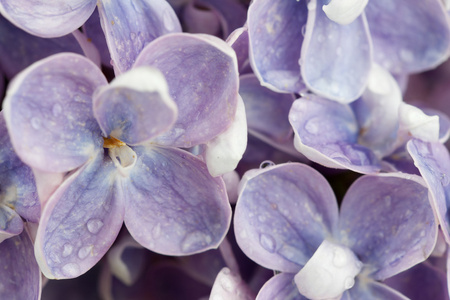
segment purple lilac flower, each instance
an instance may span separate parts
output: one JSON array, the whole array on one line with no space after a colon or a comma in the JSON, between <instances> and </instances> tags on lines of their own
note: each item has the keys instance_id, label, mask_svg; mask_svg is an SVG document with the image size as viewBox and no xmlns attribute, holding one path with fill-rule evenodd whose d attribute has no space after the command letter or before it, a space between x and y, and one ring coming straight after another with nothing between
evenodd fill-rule
<instances>
[{"instance_id":1,"label":"purple lilac flower","mask_svg":"<svg viewBox=\"0 0 450 300\"><path fill-rule=\"evenodd\" d=\"M234 223L237 242L246 255L261 265L281 272L266 283L258 294L257 299L327 299L341 296L345 299L405 299L401 294L378 282L408 269L426 259L433 250L437 236L437 226L428 198L428 191L422 179L418 176L397 174L383 175L366 175L355 181L346 194L339 212L333 192L324 178L316 171L308 166L295 163L290 163L247 172L236 208Z\"/></svg>"},{"instance_id":2,"label":"purple lilac flower","mask_svg":"<svg viewBox=\"0 0 450 300\"><path fill-rule=\"evenodd\" d=\"M448 16L439 0L435 0L425 3L421 1L369 1L365 9L362 1L354 1L362 4L360 8L348 14L349 10L339 6L350 3L346 1L313 0L309 1L281 1L256 0L250 5L248 15L251 64L262 84L277 91L299 93L303 81L312 92L324 97L345 103L356 100L363 92L366 87L372 60L394 73L405 73L418 72L435 67L449 57L450 41L450 30ZM340 25L342 15L348 25Z\"/></svg>"},{"instance_id":3,"label":"purple lilac flower","mask_svg":"<svg viewBox=\"0 0 450 300\"><path fill-rule=\"evenodd\" d=\"M19 156L32 167L43 172L70 172L60 187L52 194L43 211L36 239L36 254L42 271L48 278L71 278L84 273L96 263L110 247L124 221L131 234L140 244L154 251L171 255L192 254L216 247L228 230L231 212L223 181L219 178L212 178L204 162L178 147L189 147L209 141L230 126L235 115L238 89L236 59L224 42L212 37L177 34L163 37L148 45L136 60L133 68L106 85L106 80L98 68L84 58L73 54L56 55L35 64L19 75L9 88L4 107L13 144ZM164 72L165 78L156 70L148 68L149 64ZM208 70L223 70L210 77ZM186 72L180 72L182 62Z\"/></svg>"}]
</instances>

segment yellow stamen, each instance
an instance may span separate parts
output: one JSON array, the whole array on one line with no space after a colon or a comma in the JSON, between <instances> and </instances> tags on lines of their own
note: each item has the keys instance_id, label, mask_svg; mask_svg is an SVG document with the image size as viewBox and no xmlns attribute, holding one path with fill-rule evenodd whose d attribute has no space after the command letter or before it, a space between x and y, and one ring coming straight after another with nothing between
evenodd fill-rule
<instances>
[{"instance_id":1,"label":"yellow stamen","mask_svg":"<svg viewBox=\"0 0 450 300\"><path fill-rule=\"evenodd\" d=\"M104 141L104 143L103 147L106 148L114 148L126 145L125 143L113 137L109 137L107 138L103 137Z\"/></svg>"}]
</instances>

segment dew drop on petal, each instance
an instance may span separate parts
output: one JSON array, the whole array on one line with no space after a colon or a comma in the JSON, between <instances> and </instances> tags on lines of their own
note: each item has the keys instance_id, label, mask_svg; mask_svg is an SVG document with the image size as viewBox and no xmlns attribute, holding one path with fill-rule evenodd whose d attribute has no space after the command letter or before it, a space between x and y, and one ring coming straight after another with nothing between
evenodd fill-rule
<instances>
[{"instance_id":1,"label":"dew drop on petal","mask_svg":"<svg viewBox=\"0 0 450 300\"><path fill-rule=\"evenodd\" d=\"M348 262L348 258L346 252L341 248L336 248L335 247L333 255L334 253L333 262L334 266L339 267L344 267Z\"/></svg>"},{"instance_id":2,"label":"dew drop on petal","mask_svg":"<svg viewBox=\"0 0 450 300\"><path fill-rule=\"evenodd\" d=\"M263 248L269 252L272 253L274 252L276 247L276 243L274 239L271 235L263 234L261 234L260 237L260 243Z\"/></svg>"},{"instance_id":3,"label":"dew drop on petal","mask_svg":"<svg viewBox=\"0 0 450 300\"><path fill-rule=\"evenodd\" d=\"M232 292L233 292L233 285L231 281L228 277L222 277L220 281L221 285L225 291Z\"/></svg>"},{"instance_id":4,"label":"dew drop on petal","mask_svg":"<svg viewBox=\"0 0 450 300\"><path fill-rule=\"evenodd\" d=\"M79 249L78 253L78 257L81 259L85 259L90 253L93 248L92 244L91 246L86 246Z\"/></svg>"},{"instance_id":5,"label":"dew drop on petal","mask_svg":"<svg viewBox=\"0 0 450 300\"><path fill-rule=\"evenodd\" d=\"M96 219L92 219L88 221L87 224L88 231L93 234L95 234L99 232L103 225L103 222L100 220Z\"/></svg>"},{"instance_id":6,"label":"dew drop on petal","mask_svg":"<svg viewBox=\"0 0 450 300\"><path fill-rule=\"evenodd\" d=\"M318 133L319 131L319 127L315 118L308 120L305 125L305 128L307 132L314 135Z\"/></svg>"},{"instance_id":7,"label":"dew drop on petal","mask_svg":"<svg viewBox=\"0 0 450 300\"><path fill-rule=\"evenodd\" d=\"M262 169L269 167L275 166L275 163L269 160L267 160L263 161L260 165L259 168Z\"/></svg>"},{"instance_id":8,"label":"dew drop on petal","mask_svg":"<svg viewBox=\"0 0 450 300\"><path fill-rule=\"evenodd\" d=\"M204 233L203 233L199 231L195 231L191 233L190 233L186 236L182 242L181 247L181 251L186 253L187 252L197 251L198 250L206 246L207 246L208 242L207 240L211 241L211 237L207 238Z\"/></svg>"},{"instance_id":9,"label":"dew drop on petal","mask_svg":"<svg viewBox=\"0 0 450 300\"><path fill-rule=\"evenodd\" d=\"M62 271L65 276L70 277L74 277L79 275L80 271L80 269L78 265L74 263L68 263L62 267Z\"/></svg>"},{"instance_id":10,"label":"dew drop on petal","mask_svg":"<svg viewBox=\"0 0 450 300\"><path fill-rule=\"evenodd\" d=\"M35 117L34 116L31 120L31 126L35 129L37 130L40 129L41 125L41 120L39 118Z\"/></svg>"},{"instance_id":11,"label":"dew drop on petal","mask_svg":"<svg viewBox=\"0 0 450 300\"><path fill-rule=\"evenodd\" d=\"M344 287L345 289L349 289L353 287L355 282L354 278L349 277L345 279L344 283Z\"/></svg>"},{"instance_id":12,"label":"dew drop on petal","mask_svg":"<svg viewBox=\"0 0 450 300\"><path fill-rule=\"evenodd\" d=\"M62 256L65 257L69 256L72 252L73 250L73 246L71 244L67 243L65 245L64 243L63 249Z\"/></svg>"},{"instance_id":13,"label":"dew drop on petal","mask_svg":"<svg viewBox=\"0 0 450 300\"><path fill-rule=\"evenodd\" d=\"M155 239L159 238L161 234L161 225L159 222L152 230L152 234Z\"/></svg>"},{"instance_id":14,"label":"dew drop on petal","mask_svg":"<svg viewBox=\"0 0 450 300\"><path fill-rule=\"evenodd\" d=\"M53 105L52 112L55 117L57 117L62 112L62 108L60 104L57 103Z\"/></svg>"}]
</instances>

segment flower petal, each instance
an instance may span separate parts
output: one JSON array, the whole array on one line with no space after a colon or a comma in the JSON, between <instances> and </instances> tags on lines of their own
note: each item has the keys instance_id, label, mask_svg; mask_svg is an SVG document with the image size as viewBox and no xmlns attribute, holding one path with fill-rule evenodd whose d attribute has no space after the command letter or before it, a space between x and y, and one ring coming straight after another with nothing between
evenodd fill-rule
<instances>
[{"instance_id":1,"label":"flower petal","mask_svg":"<svg viewBox=\"0 0 450 300\"><path fill-rule=\"evenodd\" d=\"M144 147L134 147L138 160L130 175L130 180L123 180L122 189L127 203L125 218L125 223L132 236L143 246L153 251L167 255L185 255L192 254L215 248L219 245L228 230L231 217L231 208L228 201L224 184L221 178L212 178L203 162L188 152L174 148Z\"/></svg>"},{"instance_id":2,"label":"flower petal","mask_svg":"<svg viewBox=\"0 0 450 300\"><path fill-rule=\"evenodd\" d=\"M294 94L284 94L276 93L262 86L254 75L249 74L240 77L240 87L239 92L244 102L246 110L249 131L258 133L268 137L276 143L280 143L288 141L292 141L293 130L288 120L288 114L294 100Z\"/></svg>"},{"instance_id":3,"label":"flower petal","mask_svg":"<svg viewBox=\"0 0 450 300\"><path fill-rule=\"evenodd\" d=\"M431 254L437 239L437 225L428 198L428 191L420 177L413 175L396 175L392 173L384 176L366 175L356 180L348 190L341 205L340 224L341 241L353 250L358 256L374 279L382 280L403 271L424 260Z\"/></svg>"},{"instance_id":4,"label":"flower petal","mask_svg":"<svg viewBox=\"0 0 450 300\"><path fill-rule=\"evenodd\" d=\"M254 298L253 292L249 288L239 275L231 272L230 269L225 267L220 271L215 280L210 295L210 299L225 299L242 300L246 300Z\"/></svg>"},{"instance_id":5,"label":"flower petal","mask_svg":"<svg viewBox=\"0 0 450 300\"><path fill-rule=\"evenodd\" d=\"M63 53L55 55L36 63L18 75L9 86L3 106L5 119L11 138L12 143L19 157L30 166L46 172L65 172L80 166L90 158L98 147L103 144L100 134L100 130L92 112L92 94L97 87L106 84L106 79L98 68L87 59L76 54Z\"/></svg>"},{"instance_id":6,"label":"flower petal","mask_svg":"<svg viewBox=\"0 0 450 300\"><path fill-rule=\"evenodd\" d=\"M78 43L72 34L56 38L49 39L41 38L31 35L16 27L0 15L0 58L2 69L6 76L10 79L19 72L38 60L46 58L47 56L61 52L74 52L79 54L83 53Z\"/></svg>"},{"instance_id":7,"label":"flower petal","mask_svg":"<svg viewBox=\"0 0 450 300\"><path fill-rule=\"evenodd\" d=\"M412 139L407 144L407 150L412 157L417 168L427 184L431 195L431 203L436 213L443 233L447 243L450 243L450 212L448 208L450 200L450 156L446 147L439 143L428 143L416 139Z\"/></svg>"},{"instance_id":8,"label":"flower petal","mask_svg":"<svg viewBox=\"0 0 450 300\"><path fill-rule=\"evenodd\" d=\"M357 140L359 129L354 115L349 106L308 94L308 97L297 99L293 104L289 114L289 120L294 130L295 136L294 143L297 150L313 161L328 167L344 169L346 168L361 173L374 173L380 170L380 162L371 150L358 144Z\"/></svg>"},{"instance_id":9,"label":"flower petal","mask_svg":"<svg viewBox=\"0 0 450 300\"><path fill-rule=\"evenodd\" d=\"M212 36L181 33L163 36L148 45L136 60L135 67L144 65L156 67L163 73L168 83L170 94L178 106L179 112L178 119L171 131L157 138L155 142L159 144L186 148L204 143L224 131L229 127L235 117L238 95L238 81L237 60L233 49L223 41Z\"/></svg>"},{"instance_id":10,"label":"flower petal","mask_svg":"<svg viewBox=\"0 0 450 300\"><path fill-rule=\"evenodd\" d=\"M173 124L177 117L177 109L176 105L169 95L168 87L164 77L159 70L149 67L139 67L122 74L115 78L109 85L96 90L93 101L94 110L94 114L102 130L105 137L111 136L124 142L129 145L141 144L150 140L160 134L168 130Z\"/></svg>"},{"instance_id":11,"label":"flower petal","mask_svg":"<svg viewBox=\"0 0 450 300\"><path fill-rule=\"evenodd\" d=\"M22 217L28 221L38 223L40 216L40 206L34 176L31 169L22 162L17 156L11 144L2 111L0 113L0 145L2 145L0 149L0 203L8 206L12 208ZM2 230L5 227L1 226Z\"/></svg>"},{"instance_id":12,"label":"flower petal","mask_svg":"<svg viewBox=\"0 0 450 300\"><path fill-rule=\"evenodd\" d=\"M161 36L170 33L177 32L181 32L181 26L174 11L168 3L164 0L145 0L137 2L129 0L114 1L106 0L101 0L98 5L101 22L106 38L115 70L116 75L124 72L130 69L141 51L148 43Z\"/></svg>"},{"instance_id":13,"label":"flower petal","mask_svg":"<svg viewBox=\"0 0 450 300\"><path fill-rule=\"evenodd\" d=\"M250 258L264 267L285 272L293 272L297 273L308 260L326 237L331 236L334 229L337 225L337 204L333 192L323 176L309 166L296 163L289 163L267 168L260 171L243 184L236 207L234 219L234 224L236 239L243 252Z\"/></svg>"},{"instance_id":14,"label":"flower petal","mask_svg":"<svg viewBox=\"0 0 450 300\"><path fill-rule=\"evenodd\" d=\"M50 2L42 0L2 0L0 3L0 13L15 25L31 34L46 38L63 36L81 27L93 12L96 6L96 1L92 0L57 0Z\"/></svg>"},{"instance_id":15,"label":"flower petal","mask_svg":"<svg viewBox=\"0 0 450 300\"><path fill-rule=\"evenodd\" d=\"M9 207L5 205L0 205L0 246L3 241L20 234L23 230L23 222L20 216L14 210Z\"/></svg>"},{"instance_id":16,"label":"flower petal","mask_svg":"<svg viewBox=\"0 0 450 300\"><path fill-rule=\"evenodd\" d=\"M237 107L236 115L232 124L226 131L206 143L206 147L204 155L207 166L210 173L213 177L221 175L232 171L236 168L246 149L247 143L247 127L246 112L242 98L239 96Z\"/></svg>"},{"instance_id":17,"label":"flower petal","mask_svg":"<svg viewBox=\"0 0 450 300\"><path fill-rule=\"evenodd\" d=\"M26 299L35 300L40 299L41 289L41 274L33 252L33 244L28 234L25 230L22 234L15 236L0 243L0 255L2 262L2 266L0 269L0 278L2 278L0 292L0 299Z\"/></svg>"},{"instance_id":18,"label":"flower petal","mask_svg":"<svg viewBox=\"0 0 450 300\"><path fill-rule=\"evenodd\" d=\"M103 256L114 241L123 223L124 210L122 200L116 189L114 184L118 174L115 170L114 166L109 157L103 158L103 151L64 181L62 185L52 194L43 211L36 239L35 252L40 268L46 277L60 279L77 277L92 268Z\"/></svg>"},{"instance_id":19,"label":"flower petal","mask_svg":"<svg viewBox=\"0 0 450 300\"><path fill-rule=\"evenodd\" d=\"M282 273L277 275L276 275L266 282L257 295L256 300L308 300L300 294L294 282L294 274L290 273Z\"/></svg>"},{"instance_id":20,"label":"flower petal","mask_svg":"<svg viewBox=\"0 0 450 300\"><path fill-rule=\"evenodd\" d=\"M382 66L394 73L407 73L424 71L435 67L448 58L450 54L450 28L447 14L442 5L441 1L433 0L425 2L420 0L413 1L409 0L394 1L388 0L381 0L379 1L370 1L365 10L368 22L370 26L370 32L373 40L374 54L374 60Z\"/></svg>"},{"instance_id":21,"label":"flower petal","mask_svg":"<svg viewBox=\"0 0 450 300\"><path fill-rule=\"evenodd\" d=\"M376 300L374 299L393 300L407 300L409 299L397 291L384 284L375 281L369 280L356 280L356 283L354 287L345 293L343 299L348 300L355 299Z\"/></svg>"},{"instance_id":22,"label":"flower petal","mask_svg":"<svg viewBox=\"0 0 450 300\"><path fill-rule=\"evenodd\" d=\"M302 30L306 23L307 15L306 1L281 1L260 0L251 2L248 13L248 26L250 61L255 74L261 82L261 84L275 91L282 92L298 93L304 88L300 73L300 68L298 64L303 38Z\"/></svg>"},{"instance_id":23,"label":"flower petal","mask_svg":"<svg viewBox=\"0 0 450 300\"><path fill-rule=\"evenodd\" d=\"M366 19L364 13L350 24L344 26L333 22L324 13L321 6L316 3L326 3L322 0L311 0L308 4L308 18L304 42L302 46L300 65L303 79L308 88L318 95L343 103L348 103L357 99L363 92L367 83L372 57L372 47Z\"/></svg>"}]
</instances>

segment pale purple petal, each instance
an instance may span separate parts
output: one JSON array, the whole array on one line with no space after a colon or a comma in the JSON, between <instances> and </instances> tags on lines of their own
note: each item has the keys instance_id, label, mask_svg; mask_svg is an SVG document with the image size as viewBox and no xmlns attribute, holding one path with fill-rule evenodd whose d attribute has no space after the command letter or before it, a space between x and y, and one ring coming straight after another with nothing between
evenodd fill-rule
<instances>
[{"instance_id":1,"label":"pale purple petal","mask_svg":"<svg viewBox=\"0 0 450 300\"><path fill-rule=\"evenodd\" d=\"M383 176L367 175L359 178L348 190L341 205L340 222L340 240L354 251L372 277L378 280L385 279L405 270L423 261L431 254L437 239L437 227L428 198L428 191L420 177L413 175L405 175L400 173L399 175L392 174Z\"/></svg>"},{"instance_id":2,"label":"pale purple petal","mask_svg":"<svg viewBox=\"0 0 450 300\"><path fill-rule=\"evenodd\" d=\"M185 255L192 254L215 248L219 245L229 228L231 216L231 208L228 201L224 184L221 178L214 178L209 174L205 164L199 159L187 152L176 148L151 147L133 147L139 159L130 174L130 181L124 180L122 185L126 206L125 223L132 236L143 246L153 251L167 255Z\"/></svg>"},{"instance_id":3,"label":"pale purple petal","mask_svg":"<svg viewBox=\"0 0 450 300\"><path fill-rule=\"evenodd\" d=\"M198 0L200 5L205 5L211 7L212 11L218 15L222 26L222 36L218 36L224 39L228 37L232 31L244 25L246 21L247 17L247 12L243 4L238 1L232 0Z\"/></svg>"},{"instance_id":4,"label":"pale purple petal","mask_svg":"<svg viewBox=\"0 0 450 300\"><path fill-rule=\"evenodd\" d=\"M46 172L64 172L76 168L88 160L91 156L103 143L100 130L92 112L92 93L98 87L107 83L105 78L99 69L87 59L79 55L63 53L55 55L36 63L18 75L9 86L3 106L5 119L11 138L12 143L19 157L30 166Z\"/></svg>"},{"instance_id":5,"label":"pale purple petal","mask_svg":"<svg viewBox=\"0 0 450 300\"><path fill-rule=\"evenodd\" d=\"M386 300L410 300L406 296L384 284L366 279L364 282L361 280L356 280L355 286L348 291L344 293L344 297L341 299L350 300L362 299L367 300L377 300L381 299Z\"/></svg>"},{"instance_id":6,"label":"pale purple petal","mask_svg":"<svg viewBox=\"0 0 450 300\"><path fill-rule=\"evenodd\" d=\"M424 262L415 266L408 270L386 280L384 283L401 292L412 299L422 300L437 299L448 300L449 296L447 286L446 274L437 268L426 262Z\"/></svg>"},{"instance_id":7,"label":"pale purple petal","mask_svg":"<svg viewBox=\"0 0 450 300\"><path fill-rule=\"evenodd\" d=\"M282 143L288 141L292 141L293 131L288 119L289 111L295 98L293 94L283 94L274 92L262 86L253 74L249 74L240 77L240 85L239 92L245 104L248 125L250 133L256 132L265 136L271 139L276 143Z\"/></svg>"},{"instance_id":8,"label":"pale purple petal","mask_svg":"<svg viewBox=\"0 0 450 300\"><path fill-rule=\"evenodd\" d=\"M148 43L161 36L170 33L177 32L181 32L181 26L174 11L168 3L164 0L143 0L138 2L127 0L115 1L101 0L98 5L101 23L111 55L116 74L117 75L130 69L141 51Z\"/></svg>"},{"instance_id":9,"label":"pale purple petal","mask_svg":"<svg viewBox=\"0 0 450 300\"><path fill-rule=\"evenodd\" d=\"M100 23L100 18L99 13L97 8L83 26L83 31L96 47L98 49L100 56L102 65L108 67L112 67L111 62L111 56L107 44L105 36Z\"/></svg>"},{"instance_id":10,"label":"pale purple petal","mask_svg":"<svg viewBox=\"0 0 450 300\"><path fill-rule=\"evenodd\" d=\"M225 131L206 143L206 148L204 154L205 162L211 175L215 177L234 170L237 166L243 155L246 149L248 132L247 131L247 127L246 110L242 99L239 95L239 101L238 99L236 114L232 124Z\"/></svg>"},{"instance_id":11,"label":"pale purple petal","mask_svg":"<svg viewBox=\"0 0 450 300\"><path fill-rule=\"evenodd\" d=\"M12 237L20 234L23 230L23 222L20 216L11 208L5 205L0 205L0 243Z\"/></svg>"},{"instance_id":12,"label":"pale purple petal","mask_svg":"<svg viewBox=\"0 0 450 300\"><path fill-rule=\"evenodd\" d=\"M19 300L23 299L36 300L40 299L41 291L41 274L33 252L33 245L28 233L25 231L19 235L6 240L0 243L0 257L2 261L0 271L1 284L0 285L0 299L15 299Z\"/></svg>"},{"instance_id":13,"label":"pale purple petal","mask_svg":"<svg viewBox=\"0 0 450 300\"><path fill-rule=\"evenodd\" d=\"M308 18L304 42L302 47L300 65L304 82L312 91L326 98L335 100L344 103L348 103L357 99L363 92L367 83L369 72L371 67L372 53L371 42L366 19L364 13L351 23L347 25L340 25L330 20L322 10L322 4L325 4L326 0L311 0L308 4Z\"/></svg>"},{"instance_id":14,"label":"pale purple petal","mask_svg":"<svg viewBox=\"0 0 450 300\"><path fill-rule=\"evenodd\" d=\"M154 140L159 144L186 148L206 142L228 128L235 117L238 94L238 81L237 60L233 49L223 41L212 36L181 33L161 37L148 45L141 53L135 63L135 67L144 65L156 67L163 73L168 83L171 97L177 104L179 111L179 116L172 130Z\"/></svg>"},{"instance_id":15,"label":"pale purple petal","mask_svg":"<svg viewBox=\"0 0 450 300\"><path fill-rule=\"evenodd\" d=\"M309 159L315 162L331 168L349 169L361 173L376 173L380 168L380 163L371 150L358 144L357 141L359 130L355 116L349 106L312 95L308 95L307 97L298 99L294 102L289 114L289 120L294 130L295 136L295 148Z\"/></svg>"},{"instance_id":16,"label":"pale purple petal","mask_svg":"<svg viewBox=\"0 0 450 300\"><path fill-rule=\"evenodd\" d=\"M123 223L124 210L122 200L114 184L116 179L119 175L109 157L103 158L103 151L87 163L75 173L71 175L64 182L52 195L43 211L36 239L35 251L38 262L42 271L46 277L60 279L77 277L92 268L103 256L114 241Z\"/></svg>"},{"instance_id":17,"label":"pale purple petal","mask_svg":"<svg viewBox=\"0 0 450 300\"><path fill-rule=\"evenodd\" d=\"M219 273L216 278L210 294L210 299L223 299L244 300L253 299L254 297L253 293L239 275L232 272L227 268L223 268Z\"/></svg>"},{"instance_id":18,"label":"pale purple petal","mask_svg":"<svg viewBox=\"0 0 450 300\"><path fill-rule=\"evenodd\" d=\"M82 26L95 9L97 3L93 0L57 0L49 2L42 0L2 0L0 3L0 13L8 19L15 25L31 34L46 38L63 36L70 33Z\"/></svg>"},{"instance_id":19,"label":"pale purple petal","mask_svg":"<svg viewBox=\"0 0 450 300\"><path fill-rule=\"evenodd\" d=\"M450 28L447 14L439 0L424 1L418 0L413 1L407 0L396 1L386 0L370 1L365 10L368 22L370 26L370 32L373 40L374 56L374 60L381 65L394 73L415 72L419 72L430 69L435 67L447 59L450 54Z\"/></svg>"},{"instance_id":20,"label":"pale purple petal","mask_svg":"<svg viewBox=\"0 0 450 300\"><path fill-rule=\"evenodd\" d=\"M28 221L38 223L40 215L40 207L34 176L31 169L20 160L15 153L11 144L2 111L0 114L0 176L1 198L0 203L8 206L17 212L22 217ZM0 226L3 230L6 227Z\"/></svg>"},{"instance_id":21,"label":"pale purple petal","mask_svg":"<svg viewBox=\"0 0 450 300\"><path fill-rule=\"evenodd\" d=\"M446 147L439 143L427 143L416 139L412 139L407 144L407 150L412 157L417 168L419 169L420 173L428 185L431 196L431 203L437 215L442 231L448 244L450 241L450 235L449 230L450 226L449 215L450 211L447 209L450 205L450 158L449 153Z\"/></svg>"},{"instance_id":22,"label":"pale purple petal","mask_svg":"<svg viewBox=\"0 0 450 300\"><path fill-rule=\"evenodd\" d=\"M399 107L402 102L402 94L397 82L389 72L376 64L373 64L369 75L368 84L361 98L351 104L359 125L360 131L358 143L371 149L377 157L381 158L391 153L395 150L394 145L397 135L399 124Z\"/></svg>"},{"instance_id":23,"label":"pale purple petal","mask_svg":"<svg viewBox=\"0 0 450 300\"><path fill-rule=\"evenodd\" d=\"M139 67L122 74L115 78L110 84L95 91L93 102L93 106L94 114L102 130L105 137L111 136L120 140L129 145L141 144L150 140L160 134L168 130L176 120L177 116L177 109L176 105L169 95L168 87L164 77L159 70L148 67Z\"/></svg>"},{"instance_id":24,"label":"pale purple petal","mask_svg":"<svg viewBox=\"0 0 450 300\"><path fill-rule=\"evenodd\" d=\"M273 90L293 93L301 91L304 87L301 77L298 62L300 58L300 53L303 41L303 35L302 30L306 23L307 15L306 1L281 1L260 0L253 1L249 8L248 15L248 30L250 50L250 60L253 70L263 85Z\"/></svg>"},{"instance_id":25,"label":"pale purple petal","mask_svg":"<svg viewBox=\"0 0 450 300\"><path fill-rule=\"evenodd\" d=\"M246 27L241 27L232 32L226 40L229 45L233 48L236 53L237 58L238 62L239 72L241 75L253 72L250 65L249 56L249 44L248 31Z\"/></svg>"},{"instance_id":26,"label":"pale purple petal","mask_svg":"<svg viewBox=\"0 0 450 300\"><path fill-rule=\"evenodd\" d=\"M285 272L298 272L302 266L306 263L326 237L330 237L337 224L337 203L333 192L324 177L309 166L296 163L289 163L266 168L260 171L255 175L251 175L241 189L235 212L234 225L236 239L243 252L250 258L264 267Z\"/></svg>"},{"instance_id":27,"label":"pale purple petal","mask_svg":"<svg viewBox=\"0 0 450 300\"><path fill-rule=\"evenodd\" d=\"M50 55L62 52L74 52L82 55L82 50L75 39L71 34L57 38L47 39L38 37L31 35L16 27L9 22L4 17L0 16L0 58L2 69L6 76L11 79L13 76L33 63Z\"/></svg>"},{"instance_id":28,"label":"pale purple petal","mask_svg":"<svg viewBox=\"0 0 450 300\"><path fill-rule=\"evenodd\" d=\"M307 300L307 298L303 297L299 292L294 282L294 274L290 273L282 273L273 277L262 287L257 296L255 300Z\"/></svg>"}]
</instances>

